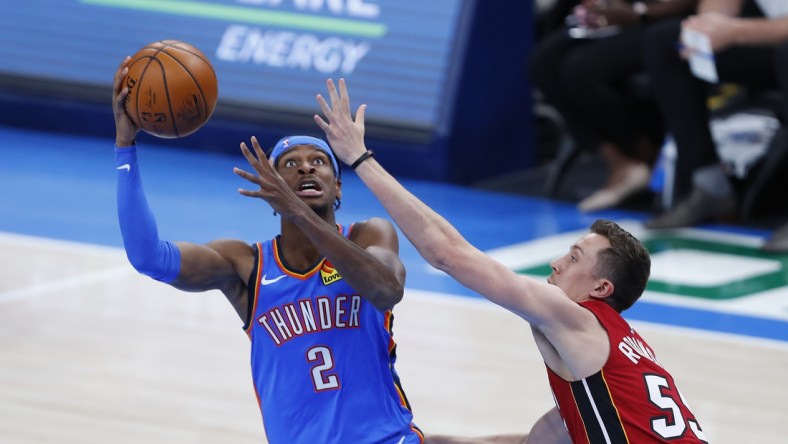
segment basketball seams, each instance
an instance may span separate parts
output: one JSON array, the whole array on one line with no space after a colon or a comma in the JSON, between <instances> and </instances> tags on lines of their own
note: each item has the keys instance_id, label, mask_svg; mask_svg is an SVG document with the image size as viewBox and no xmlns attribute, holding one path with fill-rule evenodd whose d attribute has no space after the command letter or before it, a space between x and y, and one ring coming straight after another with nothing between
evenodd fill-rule
<instances>
[{"instance_id":1,"label":"basketball seams","mask_svg":"<svg viewBox=\"0 0 788 444\"><path fill-rule=\"evenodd\" d=\"M167 72L164 68L163 61L158 59L159 54L166 54L172 56L166 53L165 49L170 45L164 41L159 41L148 46L152 49L155 49L156 51L153 57L158 62L161 67L162 80L162 84L167 100L167 106L175 139L180 136L177 120L175 116L169 89L167 77ZM184 68L194 83L201 89L199 85L195 80L193 75L189 70Z\"/></svg>"},{"instance_id":2,"label":"basketball seams","mask_svg":"<svg viewBox=\"0 0 788 444\"><path fill-rule=\"evenodd\" d=\"M205 90L195 74L192 71L188 65L181 61L180 56L184 53L190 56L196 57L200 60L210 69L211 73L215 76L215 71L211 63L204 55L204 54L195 48L183 47L183 42L171 40L164 40L156 42L159 45L157 55L161 54L165 54L173 61L182 67L185 72L189 75L193 83L200 92L201 105L200 107L205 116L205 122L209 118L212 113L208 108L209 101ZM172 53L167 50L172 50ZM170 108L172 107L170 101ZM174 111L171 109L171 113Z\"/></svg>"},{"instance_id":3,"label":"basketball seams","mask_svg":"<svg viewBox=\"0 0 788 444\"><path fill-rule=\"evenodd\" d=\"M163 40L146 45L134 55L130 64L128 77L135 79L130 96L126 100L126 111L136 122L140 128L153 135L165 138L178 138L193 133L207 122L213 112L218 96L218 88L215 70L211 64L201 52L187 43L175 40ZM156 102L144 102L146 95L153 93L157 98ZM129 113L130 106L134 108L134 113Z\"/></svg>"},{"instance_id":4,"label":"basketball seams","mask_svg":"<svg viewBox=\"0 0 788 444\"><path fill-rule=\"evenodd\" d=\"M199 91L201 98L201 107L207 119L209 115L207 107L208 103L207 97L203 87L195 76L186 64L185 64L174 55L169 53L163 49L160 53L165 54L173 61L183 68ZM192 54L191 52L185 51L190 54Z\"/></svg>"},{"instance_id":5,"label":"basketball seams","mask_svg":"<svg viewBox=\"0 0 788 444\"><path fill-rule=\"evenodd\" d=\"M175 41L175 44L169 43L174 41L166 40L158 42L165 46L159 50L166 53L172 57L173 55L166 52L166 49L173 49L178 50L197 57L203 61L211 70L215 75L215 70L210 62L203 53L195 48L193 50L178 45L178 43L183 43L181 42Z\"/></svg>"},{"instance_id":6,"label":"basketball seams","mask_svg":"<svg viewBox=\"0 0 788 444\"><path fill-rule=\"evenodd\" d=\"M180 137L181 135L179 130L172 103L172 98L170 92L169 83L167 77L167 71L164 66L164 61L157 57L156 60L161 66L162 84L165 94L167 98L167 107L169 112L169 116L171 116L171 125L173 129L174 133L174 137Z\"/></svg>"},{"instance_id":7,"label":"basketball seams","mask_svg":"<svg viewBox=\"0 0 788 444\"><path fill-rule=\"evenodd\" d=\"M140 85L137 86L136 91L134 95L137 118L140 123L140 127L144 129L147 132L152 131L155 127L154 123L150 129L151 125L143 119L139 109L140 109L139 102L142 89L143 80L154 62L158 66L162 84L164 89L164 93L166 97L169 110L169 115L173 117L173 114L169 92L167 85L166 70L163 65L162 61L157 58L160 51L157 50L153 55L140 57L143 58L148 58L148 61L143 69L140 73L138 81ZM171 118L171 124L176 136L174 137L179 137L179 132L174 118Z\"/></svg>"},{"instance_id":8,"label":"basketball seams","mask_svg":"<svg viewBox=\"0 0 788 444\"><path fill-rule=\"evenodd\" d=\"M168 40L157 42L164 45L161 49L162 53L166 54L181 64L193 79L201 92L202 98L206 107L206 115L208 114L207 103L208 105L207 95L202 86L188 67L181 61L176 53L168 53L168 49L179 51L198 58L209 68L214 76L216 76L215 70L209 60L205 57L203 53L196 48L192 47L187 47L179 46L184 42Z\"/></svg>"},{"instance_id":9,"label":"basketball seams","mask_svg":"<svg viewBox=\"0 0 788 444\"><path fill-rule=\"evenodd\" d=\"M144 55L140 56L138 52L133 64L129 66L129 73L133 69L136 64L143 60L146 60L145 64L141 69L138 76L137 82L134 86L131 99L134 101L134 112L136 120L142 129L143 121L139 105L139 97L140 85L151 63L155 58L156 53L150 56ZM145 48L139 52L142 52Z\"/></svg>"}]
</instances>

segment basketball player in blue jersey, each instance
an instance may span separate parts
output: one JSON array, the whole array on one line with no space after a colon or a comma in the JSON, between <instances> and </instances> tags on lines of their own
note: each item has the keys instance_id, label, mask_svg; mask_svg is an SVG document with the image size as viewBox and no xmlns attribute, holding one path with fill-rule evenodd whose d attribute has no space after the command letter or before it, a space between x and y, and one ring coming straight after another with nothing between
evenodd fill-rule
<instances>
[{"instance_id":1,"label":"basketball player in blue jersey","mask_svg":"<svg viewBox=\"0 0 788 444\"><path fill-rule=\"evenodd\" d=\"M416 444L424 441L421 431L413 424L411 411L394 368L396 347L392 336L393 308L403 297L405 271L398 255L398 237L391 223L379 217L343 227L334 218L341 196L341 170L331 148L322 140L304 135L282 138L267 157L254 137L249 148L244 142L240 147L253 172L235 169L235 173L258 189L238 190L242 195L266 201L281 217L281 233L272 239L251 245L239 240L217 240L204 245L159 240L156 223L143 192L135 144L138 129L128 117L122 105L129 91L122 84L129 58L124 59L114 77L113 109L116 127L115 149L118 174L117 197L120 228L129 261L141 273L185 291L221 290L244 323L251 342L252 374L268 441L273 444L379 443L384 444Z\"/></svg>"}]
</instances>

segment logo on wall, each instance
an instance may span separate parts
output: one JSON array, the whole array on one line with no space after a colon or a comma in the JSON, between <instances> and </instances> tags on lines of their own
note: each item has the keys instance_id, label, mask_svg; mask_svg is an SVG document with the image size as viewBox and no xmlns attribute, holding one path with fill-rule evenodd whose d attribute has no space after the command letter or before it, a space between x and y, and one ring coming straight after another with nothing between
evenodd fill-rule
<instances>
[{"instance_id":1,"label":"logo on wall","mask_svg":"<svg viewBox=\"0 0 788 444\"><path fill-rule=\"evenodd\" d=\"M314 71L324 74L351 74L371 49L371 41L386 36L387 26L377 21L381 15L380 4L363 0L340 2L326 2L292 1L293 10L284 10L281 0L236 0L245 5L243 14L238 14L236 24L226 27L216 50L217 58L227 62L256 64L276 68ZM234 7L225 7L228 11ZM234 6L240 11L241 7Z\"/></svg>"}]
</instances>

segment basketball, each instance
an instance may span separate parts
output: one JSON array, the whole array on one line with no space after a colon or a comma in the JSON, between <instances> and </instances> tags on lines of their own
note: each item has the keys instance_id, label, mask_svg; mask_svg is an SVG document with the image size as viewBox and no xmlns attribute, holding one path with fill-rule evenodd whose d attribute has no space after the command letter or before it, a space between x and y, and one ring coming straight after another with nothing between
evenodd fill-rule
<instances>
[{"instance_id":1,"label":"basketball","mask_svg":"<svg viewBox=\"0 0 788 444\"><path fill-rule=\"evenodd\" d=\"M128 65L129 69L123 84L130 89L125 101L125 108L132 121L142 130L154 136L162 138L178 138L192 134L204 125L213 113L218 98L218 81L214 70L209 60L200 50L189 44L175 40L163 40L146 45L134 55Z\"/></svg>"}]
</instances>

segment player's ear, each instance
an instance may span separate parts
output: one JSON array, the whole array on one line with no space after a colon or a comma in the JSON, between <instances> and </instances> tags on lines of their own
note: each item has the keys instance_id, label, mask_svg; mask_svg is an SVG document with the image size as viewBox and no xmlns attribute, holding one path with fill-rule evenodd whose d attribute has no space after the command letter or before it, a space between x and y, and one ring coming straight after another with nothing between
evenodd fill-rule
<instances>
[{"instance_id":1,"label":"player's ear","mask_svg":"<svg viewBox=\"0 0 788 444\"><path fill-rule=\"evenodd\" d=\"M338 200L341 199L342 195L342 189L341 185L342 185L341 179L337 179L336 184L336 197Z\"/></svg>"},{"instance_id":2,"label":"player's ear","mask_svg":"<svg viewBox=\"0 0 788 444\"><path fill-rule=\"evenodd\" d=\"M595 285L590 295L595 298L604 298L610 296L614 293L614 286L612 282L608 279L600 278L595 283Z\"/></svg>"}]
</instances>

